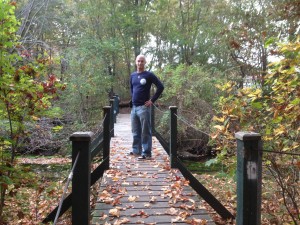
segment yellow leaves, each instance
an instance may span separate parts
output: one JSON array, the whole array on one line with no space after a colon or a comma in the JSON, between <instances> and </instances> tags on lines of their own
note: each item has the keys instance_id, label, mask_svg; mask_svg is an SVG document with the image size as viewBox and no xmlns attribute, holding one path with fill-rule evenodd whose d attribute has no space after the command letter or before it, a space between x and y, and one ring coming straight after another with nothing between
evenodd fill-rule
<instances>
[{"instance_id":1,"label":"yellow leaves","mask_svg":"<svg viewBox=\"0 0 300 225\"><path fill-rule=\"evenodd\" d=\"M234 86L236 86L236 83L232 81L230 81L228 82L223 85L218 85L220 84L215 85L217 88L223 91L227 91L225 92L230 93L233 89Z\"/></svg>"},{"instance_id":2,"label":"yellow leaves","mask_svg":"<svg viewBox=\"0 0 300 225\"><path fill-rule=\"evenodd\" d=\"M219 99L219 110L213 118L214 124L214 129L211 137L218 150L222 150L225 155L228 150L235 148L232 137L234 132L241 130L251 130L261 133L264 141L278 151L293 151L299 147L299 140L300 100L300 94L299 89L300 79L299 75L300 51L300 35L297 40L289 43L283 43L279 48L280 53L284 53L282 58L278 61L268 65L268 73L265 77L264 89L260 88L248 88L238 89L233 82L227 83L218 88L226 93Z\"/></svg>"},{"instance_id":3,"label":"yellow leaves","mask_svg":"<svg viewBox=\"0 0 300 225\"><path fill-rule=\"evenodd\" d=\"M261 98L262 94L262 89L256 89L255 91L248 94L248 97L252 99L250 100L253 101L259 98Z\"/></svg>"},{"instance_id":4,"label":"yellow leaves","mask_svg":"<svg viewBox=\"0 0 300 225\"><path fill-rule=\"evenodd\" d=\"M63 126L56 126L51 129L55 132L58 132L62 130L63 128Z\"/></svg>"},{"instance_id":5,"label":"yellow leaves","mask_svg":"<svg viewBox=\"0 0 300 225\"><path fill-rule=\"evenodd\" d=\"M292 146L291 147L292 150L295 150L299 148L300 147L300 143L296 142L293 142Z\"/></svg>"},{"instance_id":6,"label":"yellow leaves","mask_svg":"<svg viewBox=\"0 0 300 225\"><path fill-rule=\"evenodd\" d=\"M225 131L225 127L221 125L216 125L213 127L222 132Z\"/></svg>"},{"instance_id":7,"label":"yellow leaves","mask_svg":"<svg viewBox=\"0 0 300 225\"><path fill-rule=\"evenodd\" d=\"M213 116L213 121L216 121L222 123L225 121L225 117L221 117Z\"/></svg>"},{"instance_id":8,"label":"yellow leaves","mask_svg":"<svg viewBox=\"0 0 300 225\"><path fill-rule=\"evenodd\" d=\"M274 130L274 134L275 136L279 136L285 134L286 134L287 130L286 132L286 129L284 125L279 125L279 127L275 129Z\"/></svg>"},{"instance_id":9,"label":"yellow leaves","mask_svg":"<svg viewBox=\"0 0 300 225\"><path fill-rule=\"evenodd\" d=\"M40 118L36 116L32 115L31 117L34 121L38 121Z\"/></svg>"}]
</instances>

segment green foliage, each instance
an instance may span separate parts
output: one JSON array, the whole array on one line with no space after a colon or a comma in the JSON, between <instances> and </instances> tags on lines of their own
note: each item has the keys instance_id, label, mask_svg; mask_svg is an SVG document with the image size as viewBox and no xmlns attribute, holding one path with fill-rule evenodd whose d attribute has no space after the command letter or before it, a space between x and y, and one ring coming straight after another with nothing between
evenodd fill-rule
<instances>
[{"instance_id":1,"label":"green foliage","mask_svg":"<svg viewBox=\"0 0 300 225\"><path fill-rule=\"evenodd\" d=\"M280 61L273 63L269 65L269 73L265 78L265 85L263 89L255 88L250 88L238 89L236 83L230 82L220 87L224 94L219 101L219 111L217 115L214 119L216 123L215 128L215 133L212 135L215 139L219 150L223 152L226 148L226 154L231 154L230 149L234 149L235 144L234 139L234 133L241 130L255 131L262 134L264 140L265 146L277 151L293 151L299 148L300 141L299 138L300 127L299 129L300 108L299 99L300 95L299 90L300 81L299 74L299 61L300 57L299 50L300 49L299 38L294 42L284 44L280 44L278 51L282 53L283 57Z\"/></svg>"},{"instance_id":2,"label":"green foliage","mask_svg":"<svg viewBox=\"0 0 300 225\"><path fill-rule=\"evenodd\" d=\"M218 98L218 91L214 84L221 83L223 79L221 74L196 65L189 66L182 64L175 68L167 67L162 71L157 73L160 77L165 85L165 89L160 102L166 102L167 105L176 105L178 108L179 121L178 130L178 142L182 151L185 149L199 148L199 146L205 147L208 137L205 133L209 133L209 124L213 115L212 106L213 102ZM164 126L169 123L163 115L156 115L155 117L160 119L160 122L157 122L161 127L160 133L167 134L169 130ZM194 125L193 130L191 127L186 121Z\"/></svg>"},{"instance_id":3,"label":"green foliage","mask_svg":"<svg viewBox=\"0 0 300 225\"><path fill-rule=\"evenodd\" d=\"M300 141L299 137L300 131L300 122L299 124L300 116L300 66L299 68L300 60L300 35L296 41L279 45L279 51L283 56L284 58L278 62L270 64L271 72L266 77L266 83L269 91L267 101L268 106L267 110L272 119L270 124L267 126L268 132L267 138L271 139L273 138L272 144L269 144L271 148L282 151L293 151L299 149L300 145ZM275 134L275 140L273 139Z\"/></svg>"},{"instance_id":4,"label":"green foliage","mask_svg":"<svg viewBox=\"0 0 300 225\"><path fill-rule=\"evenodd\" d=\"M176 105L183 115L191 121L198 127L206 130L209 126L209 122L212 116L212 105L217 99L219 92L215 85L222 82L224 78L222 76L219 72L214 72L203 67L197 66L195 65L189 66L182 64L174 68L170 67L166 67L160 74L165 86L162 101L166 102L170 105Z\"/></svg>"},{"instance_id":5,"label":"green foliage","mask_svg":"<svg viewBox=\"0 0 300 225\"><path fill-rule=\"evenodd\" d=\"M193 107L199 106L199 102L203 101L208 102L214 102L218 94L218 89L214 86L218 83L222 82L222 76L218 73L214 73L206 69L206 68L195 65L189 66L182 64L175 68L169 67L165 67L161 75L165 85L165 89L163 97L163 100L167 102L172 102L172 104L178 105L179 108L185 108L196 109Z\"/></svg>"},{"instance_id":6,"label":"green foliage","mask_svg":"<svg viewBox=\"0 0 300 225\"><path fill-rule=\"evenodd\" d=\"M299 221L299 217L296 212L299 207L300 192L296 190L299 185L300 160L292 154L299 154L300 140L300 73L300 36L295 41L291 42L278 44L278 51L282 57L279 61L269 64L269 72L265 77L264 85L262 89L256 88L250 88L238 89L236 84L232 82L219 87L225 95L219 99L219 110L217 114L214 118L215 124L213 138L219 152L218 160L224 160L235 169L236 162L232 156L235 154L236 144L234 133L240 131L253 131L261 134L263 141L263 150L273 150L273 153L268 154L264 154L266 167L269 171L271 176L274 177L277 184L277 189L281 190L280 197L284 199L284 206L290 218L288 221L293 220L296 225Z\"/></svg>"},{"instance_id":7,"label":"green foliage","mask_svg":"<svg viewBox=\"0 0 300 225\"><path fill-rule=\"evenodd\" d=\"M17 42L18 38L16 34L18 23L15 17L15 3L6 0L0 2L0 55L0 117L1 123L8 124L7 129L1 131L3 136L0 140L1 168L1 186L0 217L3 210L3 206L6 191L10 185L17 185L22 179L26 180L26 174L16 168L14 162L16 152L20 144L22 138L26 137L27 133L25 124L29 122L33 122L43 115L47 115L46 111L51 108L51 102L58 97L59 90L64 89L54 74L47 74L47 65L50 64L48 59L42 58L35 60L29 60L30 56L28 52L21 50L22 46Z\"/></svg>"}]
</instances>

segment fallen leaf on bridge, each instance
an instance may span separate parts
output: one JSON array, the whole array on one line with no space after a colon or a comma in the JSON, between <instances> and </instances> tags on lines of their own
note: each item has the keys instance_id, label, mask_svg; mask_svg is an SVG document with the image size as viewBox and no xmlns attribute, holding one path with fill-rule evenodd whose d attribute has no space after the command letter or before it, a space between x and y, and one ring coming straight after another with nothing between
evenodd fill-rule
<instances>
[{"instance_id":1,"label":"fallen leaf on bridge","mask_svg":"<svg viewBox=\"0 0 300 225\"><path fill-rule=\"evenodd\" d=\"M149 203L155 203L157 200L158 199L154 196L152 196L149 201Z\"/></svg>"},{"instance_id":2,"label":"fallen leaf on bridge","mask_svg":"<svg viewBox=\"0 0 300 225\"><path fill-rule=\"evenodd\" d=\"M194 219L190 220L185 220L184 222L188 224L195 225L206 225L207 224L207 220L203 219L205 220L199 219L192 218Z\"/></svg>"},{"instance_id":3,"label":"fallen leaf on bridge","mask_svg":"<svg viewBox=\"0 0 300 225\"><path fill-rule=\"evenodd\" d=\"M178 210L175 209L175 208L171 208L167 210L166 211L165 213L169 215L177 215L178 214Z\"/></svg>"},{"instance_id":4,"label":"fallen leaf on bridge","mask_svg":"<svg viewBox=\"0 0 300 225\"><path fill-rule=\"evenodd\" d=\"M108 216L108 215L103 213L101 217L99 217L100 220L104 220L109 217Z\"/></svg>"},{"instance_id":5,"label":"fallen leaf on bridge","mask_svg":"<svg viewBox=\"0 0 300 225\"><path fill-rule=\"evenodd\" d=\"M111 204L114 206L117 205L122 204L120 202L120 198L124 197L122 196L117 196L113 201Z\"/></svg>"},{"instance_id":6,"label":"fallen leaf on bridge","mask_svg":"<svg viewBox=\"0 0 300 225\"><path fill-rule=\"evenodd\" d=\"M195 204L192 205L182 204L178 207L185 210L195 210L196 208Z\"/></svg>"},{"instance_id":7,"label":"fallen leaf on bridge","mask_svg":"<svg viewBox=\"0 0 300 225\"><path fill-rule=\"evenodd\" d=\"M123 218L123 219L116 220L113 224L114 225L119 225L128 223L131 221L127 218Z\"/></svg>"},{"instance_id":8,"label":"fallen leaf on bridge","mask_svg":"<svg viewBox=\"0 0 300 225\"><path fill-rule=\"evenodd\" d=\"M120 210L118 208L114 208L109 210L109 214L115 217L120 217Z\"/></svg>"},{"instance_id":9,"label":"fallen leaf on bridge","mask_svg":"<svg viewBox=\"0 0 300 225\"><path fill-rule=\"evenodd\" d=\"M151 204L150 203L146 203L145 202L144 207L149 208L151 207Z\"/></svg>"},{"instance_id":10,"label":"fallen leaf on bridge","mask_svg":"<svg viewBox=\"0 0 300 225\"><path fill-rule=\"evenodd\" d=\"M192 215L191 213L184 211L183 211L179 213L179 217L183 219L184 220L188 217Z\"/></svg>"},{"instance_id":11,"label":"fallen leaf on bridge","mask_svg":"<svg viewBox=\"0 0 300 225\"><path fill-rule=\"evenodd\" d=\"M142 210L138 212L138 213L130 215L132 216L130 217L135 217L139 216L143 218L148 218L149 216L147 213Z\"/></svg>"},{"instance_id":12,"label":"fallen leaf on bridge","mask_svg":"<svg viewBox=\"0 0 300 225\"><path fill-rule=\"evenodd\" d=\"M128 201L133 202L134 202L140 197L138 196L129 196L128 199Z\"/></svg>"}]
</instances>

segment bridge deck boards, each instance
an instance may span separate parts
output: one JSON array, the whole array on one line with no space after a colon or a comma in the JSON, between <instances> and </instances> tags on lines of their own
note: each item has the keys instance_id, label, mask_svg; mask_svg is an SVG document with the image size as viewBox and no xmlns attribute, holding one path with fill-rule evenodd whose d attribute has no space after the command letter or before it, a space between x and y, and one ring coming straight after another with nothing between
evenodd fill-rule
<instances>
[{"instance_id":1,"label":"bridge deck boards","mask_svg":"<svg viewBox=\"0 0 300 225\"><path fill-rule=\"evenodd\" d=\"M155 224L215 224L203 206L202 201L197 194L188 184L178 170L174 169L170 169L169 157L156 138L153 138L153 145L152 160L138 161L137 157L127 155L131 148L131 143L132 139L131 134L130 118L129 114L119 114L115 126L115 136L111 141L111 152L110 169L105 172L101 182L99 196L94 210L92 213L92 225L101 224L146 224L150 225Z\"/></svg>"}]
</instances>

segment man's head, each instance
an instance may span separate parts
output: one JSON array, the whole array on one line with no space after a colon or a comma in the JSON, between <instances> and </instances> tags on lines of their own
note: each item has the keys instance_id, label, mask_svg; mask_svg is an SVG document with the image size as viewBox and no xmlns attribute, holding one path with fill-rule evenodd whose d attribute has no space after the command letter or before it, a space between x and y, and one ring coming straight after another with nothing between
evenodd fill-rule
<instances>
[{"instance_id":1,"label":"man's head","mask_svg":"<svg viewBox=\"0 0 300 225\"><path fill-rule=\"evenodd\" d=\"M145 69L146 60L144 55L138 55L136 58L136 62L137 72L143 72Z\"/></svg>"}]
</instances>

